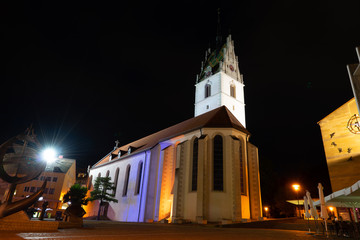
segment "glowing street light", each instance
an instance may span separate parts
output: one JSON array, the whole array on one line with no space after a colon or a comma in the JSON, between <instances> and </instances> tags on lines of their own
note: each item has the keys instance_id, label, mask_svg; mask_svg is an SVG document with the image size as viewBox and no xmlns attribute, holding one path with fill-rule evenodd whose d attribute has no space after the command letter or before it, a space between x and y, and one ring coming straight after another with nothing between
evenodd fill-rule
<instances>
[{"instance_id":1,"label":"glowing street light","mask_svg":"<svg viewBox=\"0 0 360 240\"><path fill-rule=\"evenodd\" d=\"M269 209L266 205L264 208L266 218L267 216L268 218L268 213Z\"/></svg>"},{"instance_id":2,"label":"glowing street light","mask_svg":"<svg viewBox=\"0 0 360 240\"><path fill-rule=\"evenodd\" d=\"M331 216L330 217L332 216L335 217L333 210L334 212L334 208L330 206L329 208Z\"/></svg>"},{"instance_id":3,"label":"glowing street light","mask_svg":"<svg viewBox=\"0 0 360 240\"><path fill-rule=\"evenodd\" d=\"M44 150L41 155L42 155L42 159L49 163L51 163L55 161L57 159L56 156L57 153L56 153L55 149L51 148L48 148Z\"/></svg>"},{"instance_id":4,"label":"glowing street light","mask_svg":"<svg viewBox=\"0 0 360 240\"><path fill-rule=\"evenodd\" d=\"M298 184L293 184L292 186L296 193L297 200L298 204L297 209L298 207L298 211L299 217L301 217L300 212L300 208L299 204L300 206L299 202L298 193L300 189L300 185Z\"/></svg>"}]
</instances>

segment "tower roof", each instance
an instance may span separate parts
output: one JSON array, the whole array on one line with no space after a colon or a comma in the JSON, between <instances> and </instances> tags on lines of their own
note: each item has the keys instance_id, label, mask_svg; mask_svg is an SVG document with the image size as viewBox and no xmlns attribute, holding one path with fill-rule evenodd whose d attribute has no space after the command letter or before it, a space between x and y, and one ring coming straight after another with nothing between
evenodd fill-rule
<instances>
[{"instance_id":1,"label":"tower roof","mask_svg":"<svg viewBox=\"0 0 360 240\"><path fill-rule=\"evenodd\" d=\"M205 128L233 128L250 135L250 134L247 130L237 119L224 105L218 108L206 113L190 119L184 121L180 123L167 128L138 140L122 146L111 152L93 166L93 167L98 166L110 161L110 155L117 155L119 151L123 152L127 152L129 148L135 149L130 153L138 153L142 151L146 150L155 146L161 142L172 138L198 129Z\"/></svg>"},{"instance_id":2,"label":"tower roof","mask_svg":"<svg viewBox=\"0 0 360 240\"><path fill-rule=\"evenodd\" d=\"M209 55L205 57L205 65L204 63L201 72L199 76L199 81L201 81L213 74L214 74L220 71L221 70L220 66L220 62L223 61L227 45L226 46L226 43L220 47L216 49L212 52L210 54L210 48L208 51Z\"/></svg>"},{"instance_id":3,"label":"tower roof","mask_svg":"<svg viewBox=\"0 0 360 240\"><path fill-rule=\"evenodd\" d=\"M205 53L205 61L201 65L201 71L197 78L196 83L200 82L221 71L221 72L225 73L230 76L234 79L243 83L238 64L238 58L235 54L234 47L234 43L231 38L230 34L226 39L226 43L221 43L219 38L217 36L217 46L215 50L211 52L210 47Z\"/></svg>"}]
</instances>

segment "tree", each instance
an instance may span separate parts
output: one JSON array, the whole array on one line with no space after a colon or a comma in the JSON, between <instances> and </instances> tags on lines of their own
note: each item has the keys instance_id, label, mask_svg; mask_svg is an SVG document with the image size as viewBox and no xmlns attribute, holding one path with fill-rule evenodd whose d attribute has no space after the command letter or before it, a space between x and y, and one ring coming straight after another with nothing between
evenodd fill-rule
<instances>
[{"instance_id":1,"label":"tree","mask_svg":"<svg viewBox=\"0 0 360 240\"><path fill-rule=\"evenodd\" d=\"M94 187L94 191L90 192L91 196L89 200L91 201L98 200L100 201L97 219L98 221L100 218L100 214L101 206L106 202L118 202L118 200L114 198L115 194L115 186L113 182L110 182L111 178L112 177L97 177L95 181Z\"/></svg>"},{"instance_id":2,"label":"tree","mask_svg":"<svg viewBox=\"0 0 360 240\"><path fill-rule=\"evenodd\" d=\"M80 206L83 205L87 205L89 199L87 198L86 197L88 189L86 187L82 187L81 185L76 183L72 186L71 187L69 191L63 196L63 202L70 202L70 206L65 210L64 214L69 217L69 221L72 222L76 222L82 225L82 218L85 213L86 213L84 209Z\"/></svg>"},{"instance_id":3,"label":"tree","mask_svg":"<svg viewBox=\"0 0 360 240\"><path fill-rule=\"evenodd\" d=\"M72 186L71 187L69 191L63 196L63 201L64 203L69 202L72 204L70 205L87 205L89 199L87 198L86 197L88 189L86 187L82 187L81 185L76 183Z\"/></svg>"}]
</instances>

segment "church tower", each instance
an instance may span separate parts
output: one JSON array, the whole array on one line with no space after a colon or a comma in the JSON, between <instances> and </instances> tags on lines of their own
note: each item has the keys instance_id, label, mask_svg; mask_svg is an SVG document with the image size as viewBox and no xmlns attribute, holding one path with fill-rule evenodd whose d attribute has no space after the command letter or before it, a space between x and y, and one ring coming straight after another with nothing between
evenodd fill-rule
<instances>
[{"instance_id":1,"label":"church tower","mask_svg":"<svg viewBox=\"0 0 360 240\"><path fill-rule=\"evenodd\" d=\"M205 61L202 63L200 75L197 74L195 96L195 117L222 106L226 106L236 117L243 126L246 127L245 120L244 83L238 65L238 58L235 54L234 49L234 43L229 35L226 40L226 43L222 45L218 44L218 48L213 51L209 49L205 52ZM217 41L219 43L218 38Z\"/></svg>"}]
</instances>

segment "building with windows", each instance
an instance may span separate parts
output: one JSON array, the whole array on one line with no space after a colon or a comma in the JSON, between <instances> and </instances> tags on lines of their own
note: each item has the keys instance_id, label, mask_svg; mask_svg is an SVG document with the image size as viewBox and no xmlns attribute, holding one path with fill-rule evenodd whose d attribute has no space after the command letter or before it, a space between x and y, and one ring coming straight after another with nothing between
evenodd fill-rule
<instances>
[{"instance_id":1,"label":"building with windows","mask_svg":"<svg viewBox=\"0 0 360 240\"><path fill-rule=\"evenodd\" d=\"M113 150L90 168L89 177L89 184L90 190L97 177L110 176L116 187L115 194L118 203L110 202L105 213L110 220L134 222L148 222L165 220L171 222L195 222L199 223L214 222L236 222L262 218L262 213L258 153L258 148L249 142L250 134L245 127L244 84L239 70L237 57L234 52L234 44L229 35L225 44L212 51L207 50L205 60L196 81L195 102L195 117L182 122L123 146L116 145ZM96 216L99 208L97 201L85 206L87 213L85 217Z\"/></svg>"},{"instance_id":2,"label":"building with windows","mask_svg":"<svg viewBox=\"0 0 360 240\"><path fill-rule=\"evenodd\" d=\"M360 124L359 126L360 119L355 99L354 97L318 122L321 131L324 148L332 189L333 192L350 186L359 180L360 172Z\"/></svg>"},{"instance_id":3,"label":"building with windows","mask_svg":"<svg viewBox=\"0 0 360 240\"><path fill-rule=\"evenodd\" d=\"M76 160L63 158L59 158L51 163L47 163L45 170L35 179L31 181L17 185L15 195L15 199L20 199L32 194L39 190L45 180L47 180L47 184L42 197L41 200L36 203L35 208L41 208L44 201L48 201L48 209L47 214L51 216L55 215L56 211L63 209L66 209L67 205L62 203L62 197L70 188L75 182L76 178Z\"/></svg>"}]
</instances>

